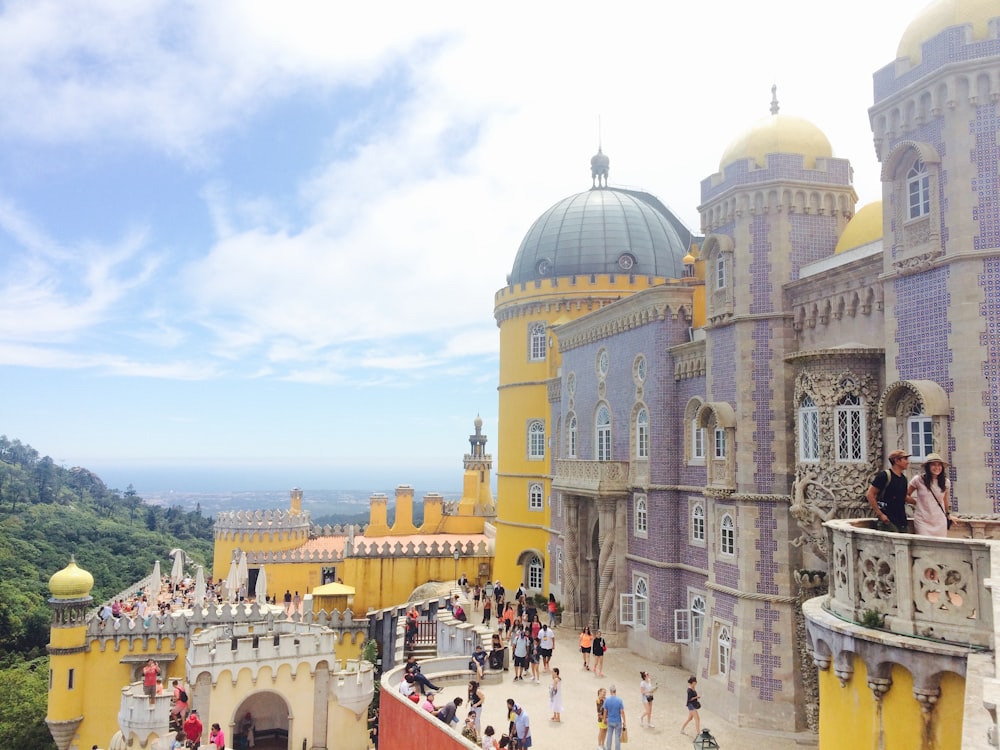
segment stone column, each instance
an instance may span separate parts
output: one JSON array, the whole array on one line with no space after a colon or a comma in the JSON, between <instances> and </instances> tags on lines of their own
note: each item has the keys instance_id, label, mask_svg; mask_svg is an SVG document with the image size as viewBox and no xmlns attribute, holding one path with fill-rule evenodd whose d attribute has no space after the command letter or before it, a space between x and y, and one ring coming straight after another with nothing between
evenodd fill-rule
<instances>
[{"instance_id":1,"label":"stone column","mask_svg":"<svg viewBox=\"0 0 1000 750\"><path fill-rule=\"evenodd\" d=\"M599 530L598 534L600 553L598 563L598 596L599 626L604 632L613 633L618 631L618 598L619 590L616 578L617 557L616 532L616 511L617 503L614 499L598 498L597 502Z\"/></svg>"},{"instance_id":2,"label":"stone column","mask_svg":"<svg viewBox=\"0 0 1000 750\"><path fill-rule=\"evenodd\" d=\"M563 495L563 505L566 521L565 529L564 590L564 603L563 624L574 627L581 627L580 621L582 609L580 578L579 509L579 498L574 495Z\"/></svg>"}]
</instances>

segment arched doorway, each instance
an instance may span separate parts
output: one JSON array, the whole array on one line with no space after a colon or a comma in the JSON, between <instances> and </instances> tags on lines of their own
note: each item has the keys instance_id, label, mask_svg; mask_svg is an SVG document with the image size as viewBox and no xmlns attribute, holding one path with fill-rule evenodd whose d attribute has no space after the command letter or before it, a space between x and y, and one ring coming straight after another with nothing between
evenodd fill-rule
<instances>
[{"instance_id":1,"label":"arched doorway","mask_svg":"<svg viewBox=\"0 0 1000 750\"><path fill-rule=\"evenodd\" d=\"M247 750L251 747L255 750L290 750L289 740L292 717L291 709L285 698L276 692L262 691L247 696L238 706L232 723L228 730L232 739L230 745L235 750Z\"/></svg>"}]
</instances>

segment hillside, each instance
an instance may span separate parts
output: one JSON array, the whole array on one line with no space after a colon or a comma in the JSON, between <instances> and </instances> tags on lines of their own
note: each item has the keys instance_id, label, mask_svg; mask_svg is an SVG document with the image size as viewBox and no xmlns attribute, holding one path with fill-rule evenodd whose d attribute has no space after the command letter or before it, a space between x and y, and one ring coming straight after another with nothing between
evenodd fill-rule
<instances>
[{"instance_id":1,"label":"hillside","mask_svg":"<svg viewBox=\"0 0 1000 750\"><path fill-rule=\"evenodd\" d=\"M55 748L44 722L48 673L47 645L50 613L47 603L49 578L74 556L80 566L94 574L94 602L108 598L150 573L157 558L169 566L169 550L180 546L209 572L212 556L212 520L202 516L200 512L145 504L130 485L124 491L108 487L97 475L81 467L65 469L29 446L0 435L0 748Z\"/></svg>"}]
</instances>

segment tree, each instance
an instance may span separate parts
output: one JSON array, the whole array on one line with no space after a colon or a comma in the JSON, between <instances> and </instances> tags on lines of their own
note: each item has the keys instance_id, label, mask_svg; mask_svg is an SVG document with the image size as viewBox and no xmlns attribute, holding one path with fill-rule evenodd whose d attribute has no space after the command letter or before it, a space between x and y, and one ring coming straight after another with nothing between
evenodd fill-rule
<instances>
[{"instance_id":1,"label":"tree","mask_svg":"<svg viewBox=\"0 0 1000 750\"><path fill-rule=\"evenodd\" d=\"M55 750L56 746L45 723L47 707L48 657L41 657L28 661L12 658L0 671L0 748L31 748L39 750Z\"/></svg>"},{"instance_id":2,"label":"tree","mask_svg":"<svg viewBox=\"0 0 1000 750\"><path fill-rule=\"evenodd\" d=\"M129 525L132 526L136 510L138 509L142 502L142 498L138 496L138 494L133 485L130 483L123 494L124 502L129 511Z\"/></svg>"}]
</instances>

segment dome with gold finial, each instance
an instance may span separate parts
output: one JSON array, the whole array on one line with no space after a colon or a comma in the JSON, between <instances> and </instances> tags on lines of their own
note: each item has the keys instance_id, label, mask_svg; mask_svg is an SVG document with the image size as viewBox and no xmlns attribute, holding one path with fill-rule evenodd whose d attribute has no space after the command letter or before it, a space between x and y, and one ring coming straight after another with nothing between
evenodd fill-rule
<instances>
[{"instance_id":1,"label":"dome with gold finial","mask_svg":"<svg viewBox=\"0 0 1000 750\"><path fill-rule=\"evenodd\" d=\"M948 28L955 26L971 26L971 40L985 40L989 33L989 21L1000 16L1000 7L995 0L936 0L921 11L908 26L902 36L897 49L897 59L909 58L913 66L921 62L922 45Z\"/></svg>"},{"instance_id":2,"label":"dome with gold finial","mask_svg":"<svg viewBox=\"0 0 1000 750\"><path fill-rule=\"evenodd\" d=\"M776 94L776 86L772 86L771 115L755 123L747 130L731 142L722 155L719 166L720 171L724 171L726 167L740 160L752 158L758 168L765 167L767 155L776 153L802 154L805 168L815 168L817 158L832 158L832 148L825 134L814 124L803 118L780 114Z\"/></svg>"},{"instance_id":3,"label":"dome with gold finial","mask_svg":"<svg viewBox=\"0 0 1000 750\"><path fill-rule=\"evenodd\" d=\"M867 204L857 211L845 228L838 241L833 254L839 254L869 244L883 237L883 206L882 201L878 200Z\"/></svg>"},{"instance_id":4,"label":"dome with gold finial","mask_svg":"<svg viewBox=\"0 0 1000 750\"><path fill-rule=\"evenodd\" d=\"M49 589L54 599L81 599L89 596L94 584L94 579L92 574L76 564L75 558L71 557L69 564L64 568L52 575L49 581Z\"/></svg>"}]
</instances>

